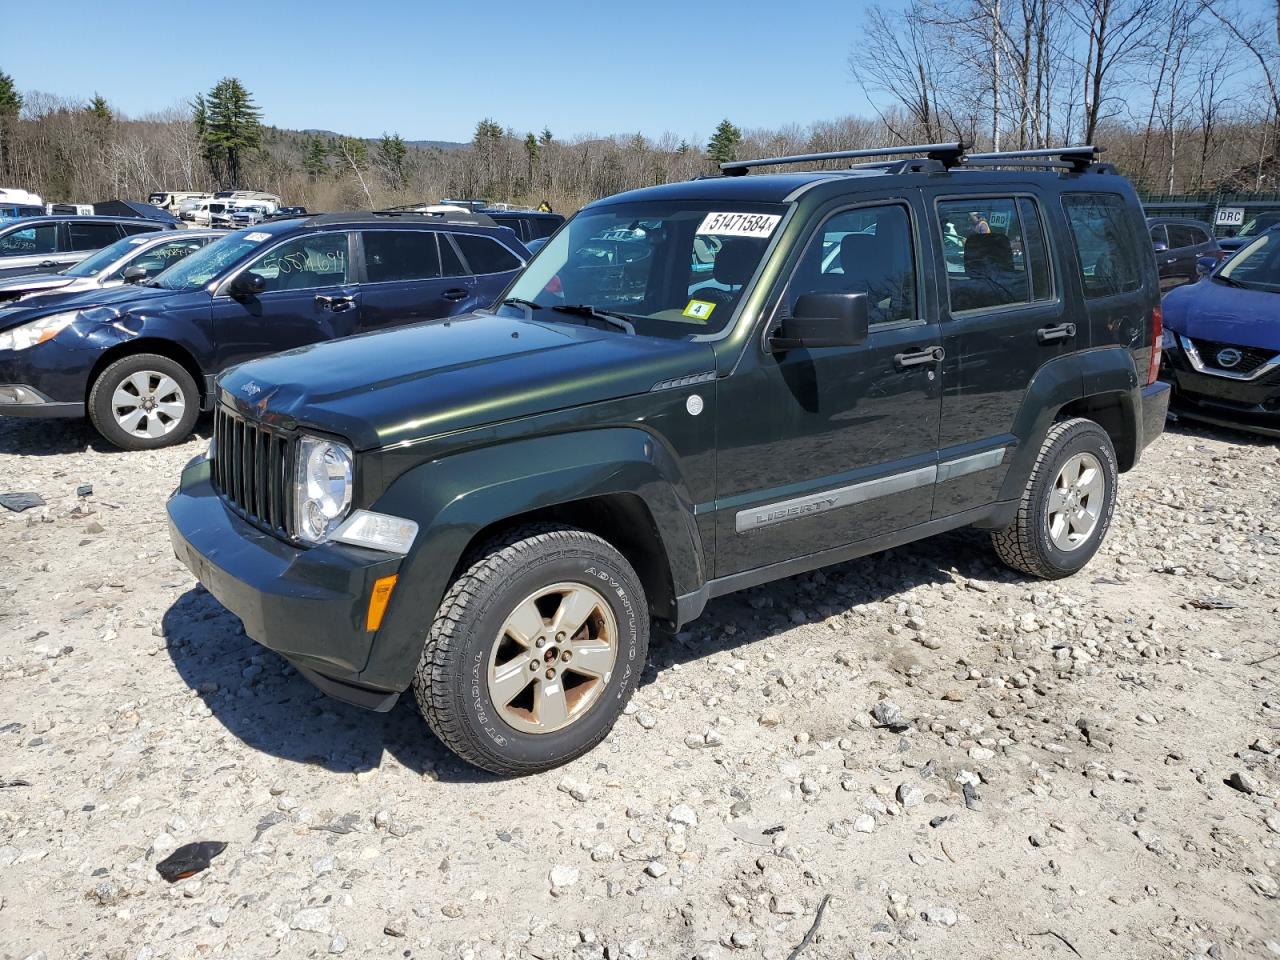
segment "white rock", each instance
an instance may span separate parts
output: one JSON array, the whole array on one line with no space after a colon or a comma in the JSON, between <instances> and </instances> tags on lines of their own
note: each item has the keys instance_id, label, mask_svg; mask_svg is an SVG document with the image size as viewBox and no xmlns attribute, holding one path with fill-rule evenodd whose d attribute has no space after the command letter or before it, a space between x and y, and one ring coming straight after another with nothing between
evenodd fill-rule
<instances>
[{"instance_id":1,"label":"white rock","mask_svg":"<svg viewBox=\"0 0 1280 960\"><path fill-rule=\"evenodd\" d=\"M329 907L314 907L300 910L294 914L290 921L290 929L318 933L326 932L330 925L330 918Z\"/></svg>"},{"instance_id":2,"label":"white rock","mask_svg":"<svg viewBox=\"0 0 1280 960\"><path fill-rule=\"evenodd\" d=\"M685 804L678 804L669 811L667 818L669 822L680 824L690 827L696 826L698 822L698 818L696 812L689 806Z\"/></svg>"}]
</instances>

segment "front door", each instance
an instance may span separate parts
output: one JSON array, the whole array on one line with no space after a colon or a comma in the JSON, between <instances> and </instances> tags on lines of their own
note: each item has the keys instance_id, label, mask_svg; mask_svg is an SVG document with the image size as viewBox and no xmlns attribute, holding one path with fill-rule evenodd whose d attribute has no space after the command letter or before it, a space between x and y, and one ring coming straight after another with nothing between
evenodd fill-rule
<instances>
[{"instance_id":1,"label":"front door","mask_svg":"<svg viewBox=\"0 0 1280 960\"><path fill-rule=\"evenodd\" d=\"M73 254L65 249L66 244L59 245L59 225L55 223L26 224L10 225L0 236L0 277L50 273L72 264L83 258L84 254Z\"/></svg>"},{"instance_id":2,"label":"front door","mask_svg":"<svg viewBox=\"0 0 1280 960\"><path fill-rule=\"evenodd\" d=\"M831 211L808 241L775 306L770 328L806 293L866 292L872 309L868 341L856 346L771 352L760 338L750 344L735 373L720 382L717 416L716 576L723 576L864 541L929 520L932 510L940 413L939 325L921 274L921 210L914 194Z\"/></svg>"},{"instance_id":3,"label":"front door","mask_svg":"<svg viewBox=\"0 0 1280 960\"><path fill-rule=\"evenodd\" d=\"M263 279L266 288L257 296L230 297L224 287L213 301L213 324L218 369L256 357L314 343L348 336L360 330L360 291L350 273L352 235L346 232L308 233L276 245L244 270Z\"/></svg>"}]
</instances>

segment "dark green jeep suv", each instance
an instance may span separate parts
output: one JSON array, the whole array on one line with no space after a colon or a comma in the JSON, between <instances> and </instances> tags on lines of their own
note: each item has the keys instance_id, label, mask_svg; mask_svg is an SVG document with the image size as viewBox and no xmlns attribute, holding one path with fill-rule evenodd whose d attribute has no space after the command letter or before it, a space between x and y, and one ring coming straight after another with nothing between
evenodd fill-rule
<instances>
[{"instance_id":1,"label":"dark green jeep suv","mask_svg":"<svg viewBox=\"0 0 1280 960\"><path fill-rule=\"evenodd\" d=\"M241 365L220 377L212 448L187 466L168 507L174 549L211 593L244 621L245 630L333 697L385 711L410 687L433 731L464 759L501 774L540 771L579 756L604 738L641 678L651 625L671 630L698 617L709 598L966 525L990 530L999 557L1030 576L1057 578L1079 571L1098 549L1112 518L1118 478L1162 430L1169 393L1157 379L1160 326L1158 273L1133 187L1086 148L967 156L961 143L726 164L723 176L638 190L590 204L554 235L490 310L299 349ZM753 166L873 156L899 158L845 169L743 176Z\"/></svg>"}]
</instances>

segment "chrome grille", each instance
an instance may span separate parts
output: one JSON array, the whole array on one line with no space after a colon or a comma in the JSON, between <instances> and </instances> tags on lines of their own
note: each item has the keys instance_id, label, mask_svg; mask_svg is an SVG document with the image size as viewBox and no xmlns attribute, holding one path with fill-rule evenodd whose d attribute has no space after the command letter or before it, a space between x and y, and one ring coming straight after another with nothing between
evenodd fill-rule
<instances>
[{"instance_id":1,"label":"chrome grille","mask_svg":"<svg viewBox=\"0 0 1280 960\"><path fill-rule=\"evenodd\" d=\"M215 412L212 475L214 485L225 501L247 520L282 536L289 536L291 524L289 506L292 484L293 452L291 436L246 419L221 405Z\"/></svg>"},{"instance_id":2,"label":"chrome grille","mask_svg":"<svg viewBox=\"0 0 1280 960\"><path fill-rule=\"evenodd\" d=\"M1200 339L1192 339L1204 365L1216 369L1228 369L1233 373L1248 374L1277 356L1275 351L1253 347L1246 347ZM1218 359L1220 353L1228 348L1239 355L1239 359L1230 367L1224 366Z\"/></svg>"}]
</instances>

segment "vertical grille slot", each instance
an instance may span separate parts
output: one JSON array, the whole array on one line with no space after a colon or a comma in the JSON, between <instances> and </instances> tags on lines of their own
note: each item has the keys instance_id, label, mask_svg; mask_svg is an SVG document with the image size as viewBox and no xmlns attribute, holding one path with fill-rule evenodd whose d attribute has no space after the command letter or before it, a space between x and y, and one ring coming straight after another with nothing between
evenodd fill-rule
<instances>
[{"instance_id":1,"label":"vertical grille slot","mask_svg":"<svg viewBox=\"0 0 1280 960\"><path fill-rule=\"evenodd\" d=\"M289 437L260 424L246 420L226 407L219 407L215 414L214 432L215 455L211 470L214 486L226 502L248 521L283 536L288 536L289 521L288 498L291 486L291 446Z\"/></svg>"}]
</instances>

